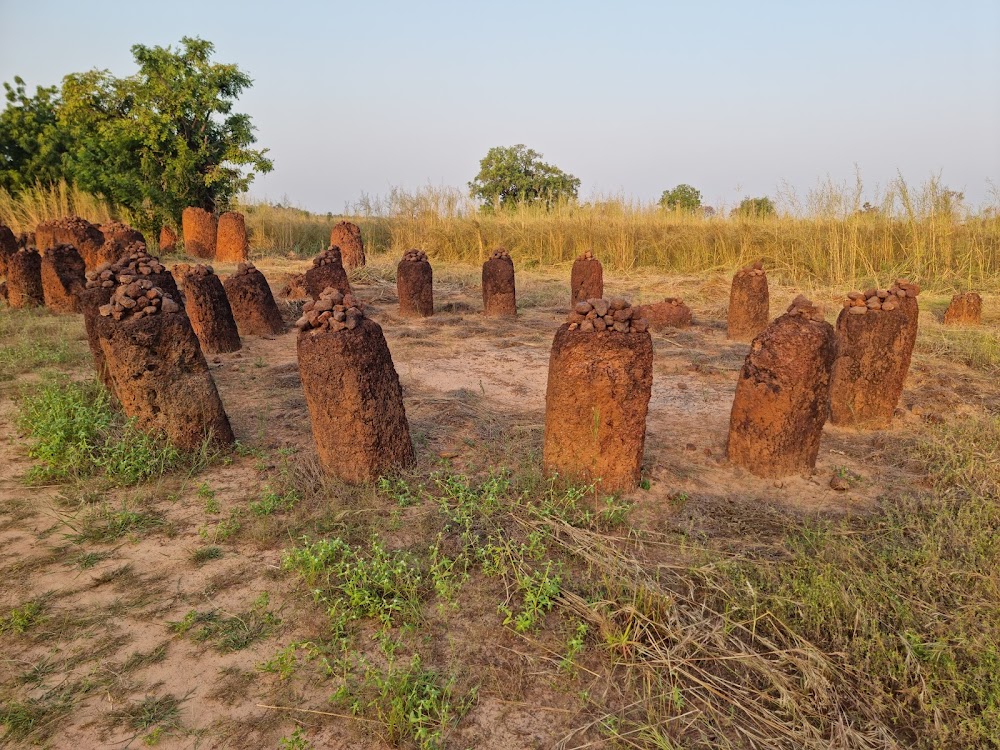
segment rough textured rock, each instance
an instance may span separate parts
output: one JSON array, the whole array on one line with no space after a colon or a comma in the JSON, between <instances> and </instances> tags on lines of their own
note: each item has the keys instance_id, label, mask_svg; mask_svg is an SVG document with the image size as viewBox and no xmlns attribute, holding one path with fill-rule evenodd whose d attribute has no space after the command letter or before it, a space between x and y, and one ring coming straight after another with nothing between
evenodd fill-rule
<instances>
[{"instance_id":1,"label":"rough textured rock","mask_svg":"<svg viewBox=\"0 0 1000 750\"><path fill-rule=\"evenodd\" d=\"M608 331L620 333L643 332L648 331L648 321L637 313L638 308L633 308L629 302L621 298L615 298L611 300L597 299L592 298L575 304L566 320L570 331L580 330L584 332L601 332Z\"/></svg>"},{"instance_id":2,"label":"rough textured rock","mask_svg":"<svg viewBox=\"0 0 1000 750\"><path fill-rule=\"evenodd\" d=\"M99 378L109 392L114 393L114 384L106 365L97 330L97 319L100 315L99 311L101 307L110 303L115 286L105 287L100 285L88 286L84 289L80 290L77 295L79 310L83 315L88 344L94 361L95 370Z\"/></svg>"},{"instance_id":3,"label":"rough textured rock","mask_svg":"<svg viewBox=\"0 0 1000 750\"><path fill-rule=\"evenodd\" d=\"M850 292L837 321L837 356L834 368L830 400L831 421L839 425L870 429L883 427L889 424L902 392L916 338L919 312L917 300L918 286L901 279L888 290L868 290L872 293Z\"/></svg>"},{"instance_id":4,"label":"rough textured rock","mask_svg":"<svg viewBox=\"0 0 1000 750\"><path fill-rule=\"evenodd\" d=\"M603 275L603 268L600 262L591 252L587 251L576 259L572 267L571 276L571 306L581 301L593 298L599 299L603 297L604 292Z\"/></svg>"},{"instance_id":5,"label":"rough textured rock","mask_svg":"<svg viewBox=\"0 0 1000 750\"><path fill-rule=\"evenodd\" d=\"M176 253L176 248L178 236L175 230L167 226L163 226L160 231L159 240L159 252L164 255Z\"/></svg>"},{"instance_id":6,"label":"rough textured rock","mask_svg":"<svg viewBox=\"0 0 1000 750\"><path fill-rule=\"evenodd\" d=\"M114 262L118 257L106 257L115 253L116 245L111 245L106 248L104 235L97 226L77 216L71 216L43 222L36 227L35 240L37 247L43 251L61 244L71 245L76 248L88 268L93 268L105 262Z\"/></svg>"},{"instance_id":7,"label":"rough textured rock","mask_svg":"<svg viewBox=\"0 0 1000 750\"><path fill-rule=\"evenodd\" d=\"M250 263L240 263L236 273L229 277L223 284L235 320L241 336L252 335L264 336L284 333L285 327L267 281L263 274Z\"/></svg>"},{"instance_id":8,"label":"rough textured rock","mask_svg":"<svg viewBox=\"0 0 1000 750\"><path fill-rule=\"evenodd\" d=\"M215 259L220 262L245 262L248 258L249 248L244 215L237 212L225 212L218 218L217 238L215 252Z\"/></svg>"},{"instance_id":9,"label":"rough textured rock","mask_svg":"<svg viewBox=\"0 0 1000 750\"><path fill-rule=\"evenodd\" d=\"M18 249L17 239L13 233L7 226L0 224L0 277L6 277L8 261L9 257L16 253Z\"/></svg>"},{"instance_id":10,"label":"rough textured rock","mask_svg":"<svg viewBox=\"0 0 1000 750\"><path fill-rule=\"evenodd\" d=\"M343 265L340 249L334 245L313 258L313 267L306 271L304 278L304 284L306 292L314 300L318 299L323 290L329 287L337 289L343 294L351 293L351 289L347 274Z\"/></svg>"},{"instance_id":11,"label":"rough textured rock","mask_svg":"<svg viewBox=\"0 0 1000 750\"><path fill-rule=\"evenodd\" d=\"M947 325L981 325L982 297L974 291L969 292L954 295L944 315L943 323Z\"/></svg>"},{"instance_id":12,"label":"rough textured rock","mask_svg":"<svg viewBox=\"0 0 1000 750\"><path fill-rule=\"evenodd\" d=\"M144 243L133 243L125 247L117 263L101 265L88 274L88 285L99 283L113 286L120 282L126 283L140 279L145 279L168 294L177 302L182 303L175 278L155 256L151 256Z\"/></svg>"},{"instance_id":13,"label":"rough textured rock","mask_svg":"<svg viewBox=\"0 0 1000 750\"><path fill-rule=\"evenodd\" d=\"M289 274L287 283L279 290L278 296L283 299L288 300L304 299L309 297L305 285L305 274Z\"/></svg>"},{"instance_id":14,"label":"rough textured rock","mask_svg":"<svg viewBox=\"0 0 1000 750\"><path fill-rule=\"evenodd\" d=\"M151 433L163 433L177 448L196 451L207 437L218 446L229 446L235 441L230 424L198 341L183 310L178 306L176 311L144 315L140 318L130 316L117 320L111 316L98 316L96 323L97 333L114 389L126 415L136 419L139 428Z\"/></svg>"},{"instance_id":15,"label":"rough textured rock","mask_svg":"<svg viewBox=\"0 0 1000 750\"><path fill-rule=\"evenodd\" d=\"M728 313L727 338L736 341L750 341L768 326L770 320L769 307L769 294L767 277L762 264L759 262L738 271L733 278Z\"/></svg>"},{"instance_id":16,"label":"rough textured rock","mask_svg":"<svg viewBox=\"0 0 1000 750\"><path fill-rule=\"evenodd\" d=\"M513 317L517 315L514 265L508 251L499 247L483 265L482 272L482 285L484 312L487 317Z\"/></svg>"},{"instance_id":17,"label":"rough textured rock","mask_svg":"<svg viewBox=\"0 0 1000 750\"><path fill-rule=\"evenodd\" d=\"M413 463L414 455L402 398L402 390L381 327L373 321L360 317L353 328L305 327L298 334L297 347L300 376L311 419L313 434L320 462L325 471L348 482L368 481Z\"/></svg>"},{"instance_id":18,"label":"rough textured rock","mask_svg":"<svg viewBox=\"0 0 1000 750\"><path fill-rule=\"evenodd\" d=\"M551 351L547 385L543 463L545 473L559 475L576 482L597 483L601 492L625 491L634 488L640 480L648 405L651 393L653 352L651 338L647 331L625 333L570 330L571 324L564 324L557 331Z\"/></svg>"},{"instance_id":19,"label":"rough textured rock","mask_svg":"<svg viewBox=\"0 0 1000 750\"><path fill-rule=\"evenodd\" d=\"M639 316L648 320L650 328L657 332L672 328L681 329L690 327L692 320L692 310L679 298L666 298L661 302L640 306L637 311Z\"/></svg>"},{"instance_id":20,"label":"rough textured rock","mask_svg":"<svg viewBox=\"0 0 1000 750\"><path fill-rule=\"evenodd\" d=\"M360 229L357 225L346 221L341 221L332 228L330 239L330 245L340 247L343 265L348 271L354 268L365 266L366 262L363 242Z\"/></svg>"},{"instance_id":21,"label":"rough textured rock","mask_svg":"<svg viewBox=\"0 0 1000 750\"><path fill-rule=\"evenodd\" d=\"M146 246L146 240L142 233L128 225L118 221L112 221L98 227L104 237L105 241L115 240L124 246L139 243Z\"/></svg>"},{"instance_id":22,"label":"rough textured rock","mask_svg":"<svg viewBox=\"0 0 1000 750\"><path fill-rule=\"evenodd\" d=\"M731 413L728 444L729 460L760 477L775 478L809 471L815 467L823 426L827 418L832 368L836 352L836 343L833 327L823 319L822 311L800 296L783 316L779 317L754 339L740 374Z\"/></svg>"},{"instance_id":23,"label":"rough textured rock","mask_svg":"<svg viewBox=\"0 0 1000 750\"><path fill-rule=\"evenodd\" d=\"M188 207L182 211L182 230L184 241L184 251L186 255L199 258L211 259L215 258L217 231L217 220L213 214L199 207Z\"/></svg>"},{"instance_id":24,"label":"rough textured rock","mask_svg":"<svg viewBox=\"0 0 1000 750\"><path fill-rule=\"evenodd\" d=\"M79 312L78 294L86 285L86 269L83 259L72 245L58 245L44 251L41 258L40 273L45 304L52 312L66 314Z\"/></svg>"},{"instance_id":25,"label":"rough textured rock","mask_svg":"<svg viewBox=\"0 0 1000 750\"><path fill-rule=\"evenodd\" d=\"M397 267L397 287L400 315L407 317L428 317L433 315L433 272L426 253L415 249L407 250Z\"/></svg>"},{"instance_id":26,"label":"rough textured rock","mask_svg":"<svg viewBox=\"0 0 1000 750\"><path fill-rule=\"evenodd\" d=\"M41 257L37 251L32 248L22 248L8 258L7 279L7 302L10 307L15 308L35 307L44 305L44 296L41 275Z\"/></svg>"},{"instance_id":27,"label":"rough textured rock","mask_svg":"<svg viewBox=\"0 0 1000 750\"><path fill-rule=\"evenodd\" d=\"M205 354L211 355L236 351L242 347L232 310L222 283L211 267L198 264L183 278L185 305L191 326L195 332Z\"/></svg>"}]
</instances>

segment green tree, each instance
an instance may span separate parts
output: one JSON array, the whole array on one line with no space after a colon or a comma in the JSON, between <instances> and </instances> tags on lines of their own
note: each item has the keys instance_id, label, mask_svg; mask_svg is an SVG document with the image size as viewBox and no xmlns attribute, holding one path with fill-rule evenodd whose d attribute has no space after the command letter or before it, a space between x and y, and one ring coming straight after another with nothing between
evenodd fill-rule
<instances>
[{"instance_id":1,"label":"green tree","mask_svg":"<svg viewBox=\"0 0 1000 750\"><path fill-rule=\"evenodd\" d=\"M776 215L776 208L772 200L767 197L757 197L755 198L744 198L734 212L735 214L746 217L761 218L768 217Z\"/></svg>"},{"instance_id":2,"label":"green tree","mask_svg":"<svg viewBox=\"0 0 1000 750\"><path fill-rule=\"evenodd\" d=\"M693 212L700 208L702 204L702 196L699 190L687 184L680 184L670 190L665 190L662 194L659 203L662 207L668 210L673 211Z\"/></svg>"},{"instance_id":3,"label":"green tree","mask_svg":"<svg viewBox=\"0 0 1000 750\"><path fill-rule=\"evenodd\" d=\"M57 87L37 87L35 96L28 96L23 79L15 76L14 85L4 82L7 106L0 115L0 185L14 194L37 183L52 184L65 177L62 160L66 149L66 136L57 124L60 99Z\"/></svg>"},{"instance_id":4,"label":"green tree","mask_svg":"<svg viewBox=\"0 0 1000 750\"><path fill-rule=\"evenodd\" d=\"M491 211L520 204L542 202L547 208L561 200L577 198L580 180L554 166L543 162L541 154L521 144L510 147L492 147L480 162L480 171L474 180L468 183L472 197L482 201L484 210Z\"/></svg>"}]
</instances>

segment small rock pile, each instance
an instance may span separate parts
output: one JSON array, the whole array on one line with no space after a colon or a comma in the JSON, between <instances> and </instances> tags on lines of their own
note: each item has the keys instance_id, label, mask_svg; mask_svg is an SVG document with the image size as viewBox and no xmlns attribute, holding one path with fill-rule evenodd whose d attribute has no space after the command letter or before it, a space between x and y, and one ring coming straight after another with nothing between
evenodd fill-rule
<instances>
[{"instance_id":1,"label":"small rock pile","mask_svg":"<svg viewBox=\"0 0 1000 750\"><path fill-rule=\"evenodd\" d=\"M336 246L331 246L318 254L312 261L314 269L322 266L334 264L342 264L342 256L340 248Z\"/></svg>"},{"instance_id":2,"label":"small rock pile","mask_svg":"<svg viewBox=\"0 0 1000 750\"><path fill-rule=\"evenodd\" d=\"M629 302L621 298L609 300L592 298L577 303L568 317L569 330L579 330L583 332L598 332L641 333L647 331L648 323L646 319L634 317L634 309Z\"/></svg>"},{"instance_id":3,"label":"small rock pile","mask_svg":"<svg viewBox=\"0 0 1000 750\"><path fill-rule=\"evenodd\" d=\"M110 317L117 321L128 319L136 320L160 313L171 313L178 312L180 307L171 297L146 278L120 284L115 290L109 303L99 307L99 314L104 317Z\"/></svg>"},{"instance_id":4,"label":"small rock pile","mask_svg":"<svg viewBox=\"0 0 1000 750\"><path fill-rule=\"evenodd\" d=\"M418 249L410 249L404 253L401 260L405 262L429 262L426 252Z\"/></svg>"},{"instance_id":5,"label":"small rock pile","mask_svg":"<svg viewBox=\"0 0 1000 750\"><path fill-rule=\"evenodd\" d=\"M313 330L327 330L338 331L346 329L353 330L363 318L363 303L355 298L353 294L344 295L338 290L332 287L327 287L320 295L319 299L307 301L303 307L303 315L296 322L295 326L302 332Z\"/></svg>"},{"instance_id":6,"label":"small rock pile","mask_svg":"<svg viewBox=\"0 0 1000 750\"><path fill-rule=\"evenodd\" d=\"M804 295L799 294L792 302L785 312L793 316L800 316L812 321L820 323L825 322L825 313L824 308L820 305L815 304Z\"/></svg>"},{"instance_id":7,"label":"small rock pile","mask_svg":"<svg viewBox=\"0 0 1000 750\"><path fill-rule=\"evenodd\" d=\"M900 304L900 298L908 297L912 298L917 296L920 291L919 285L911 283L904 279L897 279L892 287L886 290L872 288L863 292L859 291L850 291L843 303L849 314L863 315L869 312L890 311L897 309Z\"/></svg>"},{"instance_id":8,"label":"small rock pile","mask_svg":"<svg viewBox=\"0 0 1000 750\"><path fill-rule=\"evenodd\" d=\"M583 253L576 258L577 261L593 261L597 260L592 251L588 250Z\"/></svg>"},{"instance_id":9,"label":"small rock pile","mask_svg":"<svg viewBox=\"0 0 1000 750\"><path fill-rule=\"evenodd\" d=\"M494 250L489 260L512 260L509 251L503 247L499 247Z\"/></svg>"},{"instance_id":10,"label":"small rock pile","mask_svg":"<svg viewBox=\"0 0 1000 750\"><path fill-rule=\"evenodd\" d=\"M149 254L144 243L132 243L125 248L126 253L115 263L104 263L86 274L88 288L94 288L99 286L105 288L113 288L117 282L124 283L130 283L141 277L164 273L166 269L157 258Z\"/></svg>"}]
</instances>

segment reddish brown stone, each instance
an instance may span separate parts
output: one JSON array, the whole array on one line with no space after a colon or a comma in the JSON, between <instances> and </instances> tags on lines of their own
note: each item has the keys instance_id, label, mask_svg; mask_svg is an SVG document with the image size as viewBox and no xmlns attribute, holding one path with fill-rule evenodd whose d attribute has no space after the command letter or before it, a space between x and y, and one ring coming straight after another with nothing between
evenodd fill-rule
<instances>
[{"instance_id":1,"label":"reddish brown stone","mask_svg":"<svg viewBox=\"0 0 1000 750\"><path fill-rule=\"evenodd\" d=\"M199 343L183 310L118 321L111 317L98 316L95 323L104 358L124 413L137 421L139 428L147 432L165 434L172 444L183 450L197 450L206 438L216 445L228 446L235 442L231 427Z\"/></svg>"},{"instance_id":2,"label":"reddish brown stone","mask_svg":"<svg viewBox=\"0 0 1000 750\"><path fill-rule=\"evenodd\" d=\"M241 341L229 301L221 281L213 272L199 273L198 268L205 269L201 265L185 276L183 281L184 287L185 305L191 326L195 332L205 354L211 355L236 351L241 348Z\"/></svg>"},{"instance_id":3,"label":"reddish brown stone","mask_svg":"<svg viewBox=\"0 0 1000 750\"><path fill-rule=\"evenodd\" d=\"M843 308L837 320L837 353L830 398L831 421L835 424L873 430L889 425L902 392L916 338L919 311L916 297L899 297L898 308L859 315L851 314L849 308Z\"/></svg>"},{"instance_id":4,"label":"reddish brown stone","mask_svg":"<svg viewBox=\"0 0 1000 750\"><path fill-rule=\"evenodd\" d=\"M352 291L343 263L339 247L332 246L313 259L313 267L306 271L304 278L304 284L306 292L312 299L317 300L325 288L334 288L346 295Z\"/></svg>"},{"instance_id":5,"label":"reddish brown stone","mask_svg":"<svg viewBox=\"0 0 1000 750\"><path fill-rule=\"evenodd\" d=\"M225 212L219 218L218 223L215 259L221 262L243 262L247 260L249 249L244 215L237 212Z\"/></svg>"},{"instance_id":6,"label":"reddish brown stone","mask_svg":"<svg viewBox=\"0 0 1000 750\"><path fill-rule=\"evenodd\" d=\"M289 274L287 283L279 290L279 297L288 300L304 299L309 297L305 285L305 274Z\"/></svg>"},{"instance_id":7,"label":"reddish brown stone","mask_svg":"<svg viewBox=\"0 0 1000 750\"><path fill-rule=\"evenodd\" d=\"M954 295L944 315L943 323L947 325L980 325L982 310L982 297L973 290L965 293Z\"/></svg>"},{"instance_id":8,"label":"reddish brown stone","mask_svg":"<svg viewBox=\"0 0 1000 750\"><path fill-rule=\"evenodd\" d=\"M58 245L43 251L40 270L45 305L54 313L79 313L78 292L84 288L86 283L86 269L83 259L72 245Z\"/></svg>"},{"instance_id":9,"label":"reddish brown stone","mask_svg":"<svg viewBox=\"0 0 1000 750\"><path fill-rule=\"evenodd\" d=\"M740 374L731 413L728 446L729 460L760 477L775 478L808 471L815 467L823 426L827 418L832 368L836 352L834 328L824 321L790 312L779 317L754 339Z\"/></svg>"},{"instance_id":10,"label":"reddish brown stone","mask_svg":"<svg viewBox=\"0 0 1000 750\"><path fill-rule=\"evenodd\" d=\"M425 254L420 251L411 250L406 253L397 267L397 290L399 302L399 314L406 317L428 317L433 315L433 273L431 265Z\"/></svg>"},{"instance_id":11,"label":"reddish brown stone","mask_svg":"<svg viewBox=\"0 0 1000 750\"><path fill-rule=\"evenodd\" d=\"M299 369L320 462L325 471L348 482L368 481L413 463L414 455L402 398L402 390L380 325L362 317L355 328L335 331L330 329L304 330L299 333L297 344Z\"/></svg>"},{"instance_id":12,"label":"reddish brown stone","mask_svg":"<svg viewBox=\"0 0 1000 750\"><path fill-rule=\"evenodd\" d=\"M769 311L769 294L767 276L762 267L751 266L738 271L733 278L728 313L728 322L727 337L732 340L749 342L768 326L770 320Z\"/></svg>"},{"instance_id":13,"label":"reddish brown stone","mask_svg":"<svg viewBox=\"0 0 1000 750\"><path fill-rule=\"evenodd\" d=\"M211 259L215 257L217 232L217 220L213 214L201 208L195 207L188 207L182 211L182 230L184 241L184 251L188 256Z\"/></svg>"},{"instance_id":14,"label":"reddish brown stone","mask_svg":"<svg viewBox=\"0 0 1000 750\"><path fill-rule=\"evenodd\" d=\"M240 264L238 271L227 279L223 285L241 336L252 335L265 336L282 334L285 329L283 321L274 299L267 281L263 274L251 264Z\"/></svg>"},{"instance_id":15,"label":"reddish brown stone","mask_svg":"<svg viewBox=\"0 0 1000 750\"><path fill-rule=\"evenodd\" d=\"M341 221L332 228L330 239L330 245L340 247L343 265L347 271L357 267L363 267L366 263L363 241L360 228L351 222Z\"/></svg>"},{"instance_id":16,"label":"reddish brown stone","mask_svg":"<svg viewBox=\"0 0 1000 750\"><path fill-rule=\"evenodd\" d=\"M662 302L639 306L637 310L638 317L647 319L651 329L659 332L670 328L681 329L690 327L692 320L692 310L678 298L667 298Z\"/></svg>"},{"instance_id":17,"label":"reddish brown stone","mask_svg":"<svg viewBox=\"0 0 1000 750\"><path fill-rule=\"evenodd\" d=\"M7 226L0 224L0 276L6 277L7 272L8 258L18 251L18 247L17 240L13 233Z\"/></svg>"},{"instance_id":18,"label":"reddish brown stone","mask_svg":"<svg viewBox=\"0 0 1000 750\"><path fill-rule=\"evenodd\" d=\"M142 233L126 224L118 221L112 221L98 227L104 237L105 241L115 240L124 246L139 243L146 245L146 240Z\"/></svg>"},{"instance_id":19,"label":"reddish brown stone","mask_svg":"<svg viewBox=\"0 0 1000 750\"><path fill-rule=\"evenodd\" d=\"M41 278L41 257L35 249L21 249L8 257L7 280L7 303L12 308L21 308L44 306L44 295Z\"/></svg>"},{"instance_id":20,"label":"reddish brown stone","mask_svg":"<svg viewBox=\"0 0 1000 750\"><path fill-rule=\"evenodd\" d=\"M517 315L515 284L515 273L512 259L508 255L489 259L483 264L482 273L482 285L484 312L487 317L513 317Z\"/></svg>"},{"instance_id":21,"label":"reddish brown stone","mask_svg":"<svg viewBox=\"0 0 1000 750\"><path fill-rule=\"evenodd\" d=\"M569 329L570 324L563 324L557 331L551 351L547 385L543 463L546 474L558 474L572 481L597 483L602 493L633 489L640 479L648 405L651 396L653 351L650 333L589 332Z\"/></svg>"},{"instance_id":22,"label":"reddish brown stone","mask_svg":"<svg viewBox=\"0 0 1000 750\"><path fill-rule=\"evenodd\" d=\"M95 370L99 378L109 392L114 393L114 386L113 381L106 365L97 330L97 322L100 307L109 303L114 288L97 286L79 290L77 294L79 310L83 315L88 344L94 361Z\"/></svg>"},{"instance_id":23,"label":"reddish brown stone","mask_svg":"<svg viewBox=\"0 0 1000 750\"><path fill-rule=\"evenodd\" d=\"M104 236L98 227L77 216L70 216L59 219L42 222L36 227L35 238L37 246L42 251L62 244L71 245L76 248L89 270L105 262L113 262L118 258L106 258L111 248L104 248L105 240Z\"/></svg>"},{"instance_id":24,"label":"reddish brown stone","mask_svg":"<svg viewBox=\"0 0 1000 750\"><path fill-rule=\"evenodd\" d=\"M159 238L159 247L158 252L163 255L176 253L177 238L178 239L176 231L170 227L164 225L161 228Z\"/></svg>"},{"instance_id":25,"label":"reddish brown stone","mask_svg":"<svg viewBox=\"0 0 1000 750\"><path fill-rule=\"evenodd\" d=\"M589 299L600 299L604 297L603 266L597 258L577 258L572 267L571 276L571 307L577 303Z\"/></svg>"}]
</instances>

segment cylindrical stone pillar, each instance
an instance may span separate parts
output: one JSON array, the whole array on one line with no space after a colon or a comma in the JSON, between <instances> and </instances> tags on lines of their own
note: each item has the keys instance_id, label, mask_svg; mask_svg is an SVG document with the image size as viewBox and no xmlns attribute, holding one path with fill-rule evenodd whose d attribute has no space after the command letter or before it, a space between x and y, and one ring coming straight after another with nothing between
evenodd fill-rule
<instances>
[{"instance_id":1,"label":"cylindrical stone pillar","mask_svg":"<svg viewBox=\"0 0 1000 750\"><path fill-rule=\"evenodd\" d=\"M53 313L69 314L79 312L77 293L85 287L86 279L85 263L75 248L70 245L57 245L42 252L40 271L45 304Z\"/></svg>"},{"instance_id":2,"label":"cylindrical stone pillar","mask_svg":"<svg viewBox=\"0 0 1000 750\"><path fill-rule=\"evenodd\" d=\"M37 251L33 249L22 248L8 258L7 281L8 305L12 308L22 308L44 306L44 295L41 277L41 257Z\"/></svg>"},{"instance_id":3,"label":"cylindrical stone pillar","mask_svg":"<svg viewBox=\"0 0 1000 750\"><path fill-rule=\"evenodd\" d=\"M218 218L217 238L215 254L215 259L220 262L243 262L247 260L249 248L244 215L237 212L225 212Z\"/></svg>"},{"instance_id":4,"label":"cylindrical stone pillar","mask_svg":"<svg viewBox=\"0 0 1000 750\"><path fill-rule=\"evenodd\" d=\"M586 251L575 260L571 272L571 307L582 301L590 299L600 299L604 297L603 268L601 262L595 257L591 251Z\"/></svg>"},{"instance_id":5,"label":"cylindrical stone pillar","mask_svg":"<svg viewBox=\"0 0 1000 750\"><path fill-rule=\"evenodd\" d=\"M733 278L728 313L727 338L736 341L749 342L769 325L770 320L769 309L769 293L767 277L762 264L759 262L738 271Z\"/></svg>"},{"instance_id":6,"label":"cylindrical stone pillar","mask_svg":"<svg viewBox=\"0 0 1000 750\"><path fill-rule=\"evenodd\" d=\"M175 230L167 226L162 226L160 231L159 240L159 247L158 252L161 254L172 254L176 252L177 234Z\"/></svg>"},{"instance_id":7,"label":"cylindrical stone pillar","mask_svg":"<svg viewBox=\"0 0 1000 750\"><path fill-rule=\"evenodd\" d=\"M307 293L313 300L317 300L322 292L327 288L333 288L346 295L351 292L350 284L342 262L341 250L335 246L331 246L313 259L313 266L306 271L304 278L305 289Z\"/></svg>"},{"instance_id":8,"label":"cylindrical stone pillar","mask_svg":"<svg viewBox=\"0 0 1000 750\"><path fill-rule=\"evenodd\" d=\"M17 241L11 229L0 223L0 277L6 277L9 257L16 253L18 249Z\"/></svg>"},{"instance_id":9,"label":"cylindrical stone pillar","mask_svg":"<svg viewBox=\"0 0 1000 750\"><path fill-rule=\"evenodd\" d=\"M277 335L284 332L285 326L267 281L263 274L250 263L240 263L236 272L223 283L240 335L255 335L262 336Z\"/></svg>"},{"instance_id":10,"label":"cylindrical stone pillar","mask_svg":"<svg viewBox=\"0 0 1000 750\"><path fill-rule=\"evenodd\" d=\"M86 334L89 348L93 357L95 370L101 382L110 393L114 394L114 384L105 362L104 354L97 331L97 320L100 316L100 308L110 303L114 288L114 282L108 282L109 287L103 287L100 282L94 284L88 280L88 286L77 293L79 310L83 315Z\"/></svg>"},{"instance_id":11,"label":"cylindrical stone pillar","mask_svg":"<svg viewBox=\"0 0 1000 750\"><path fill-rule=\"evenodd\" d=\"M200 258L211 259L215 258L217 231L217 220L213 214L199 207L186 207L182 213L182 231L184 239L184 252L189 256Z\"/></svg>"},{"instance_id":12,"label":"cylindrical stone pillar","mask_svg":"<svg viewBox=\"0 0 1000 750\"><path fill-rule=\"evenodd\" d=\"M397 266L397 290L399 301L399 314L405 317L428 317L433 315L433 271L426 253L416 249L407 250Z\"/></svg>"},{"instance_id":13,"label":"cylindrical stone pillar","mask_svg":"<svg viewBox=\"0 0 1000 750\"><path fill-rule=\"evenodd\" d=\"M36 227L35 240L38 248L43 251L61 244L72 245L80 255L88 269L93 268L105 262L115 262L116 257L106 258L107 254L114 254L113 249L104 248L105 237L98 227L77 216L70 216L43 222Z\"/></svg>"},{"instance_id":14,"label":"cylindrical stone pillar","mask_svg":"<svg viewBox=\"0 0 1000 750\"><path fill-rule=\"evenodd\" d=\"M223 285L211 267L197 264L183 280L185 301L185 306L192 327L195 332L205 354L212 355L237 351L242 348L235 320Z\"/></svg>"},{"instance_id":15,"label":"cylindrical stone pillar","mask_svg":"<svg viewBox=\"0 0 1000 750\"><path fill-rule=\"evenodd\" d=\"M348 271L354 268L365 266L366 260L360 228L352 222L341 221L331 230L330 245L340 247L343 265Z\"/></svg>"},{"instance_id":16,"label":"cylindrical stone pillar","mask_svg":"<svg viewBox=\"0 0 1000 750\"><path fill-rule=\"evenodd\" d=\"M498 248L493 253L490 259L484 262L482 270L482 285L484 312L487 317L513 317L517 315L515 284L515 274L513 262L507 250L503 248Z\"/></svg>"},{"instance_id":17,"label":"cylindrical stone pillar","mask_svg":"<svg viewBox=\"0 0 1000 750\"><path fill-rule=\"evenodd\" d=\"M954 295L944 315L943 322L947 325L980 325L982 312L982 297L974 291Z\"/></svg>"}]
</instances>

